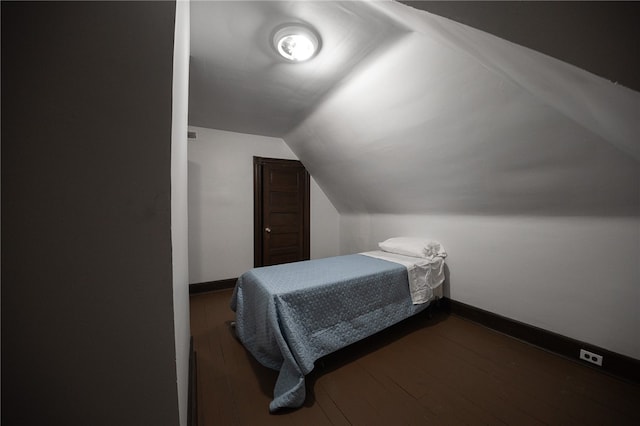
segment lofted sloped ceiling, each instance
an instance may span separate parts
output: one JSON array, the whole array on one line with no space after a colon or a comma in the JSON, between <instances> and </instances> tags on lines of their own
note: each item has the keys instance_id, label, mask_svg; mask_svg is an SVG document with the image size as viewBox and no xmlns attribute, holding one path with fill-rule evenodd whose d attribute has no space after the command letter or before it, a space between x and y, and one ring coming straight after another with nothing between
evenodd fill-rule
<instances>
[{"instance_id":1,"label":"lofted sloped ceiling","mask_svg":"<svg viewBox=\"0 0 640 426\"><path fill-rule=\"evenodd\" d=\"M305 118L320 102L326 94L348 75L366 57L381 51L409 30L377 9L358 1L333 2L319 1L195 1L191 7L191 47L189 124L196 126L278 137L282 137ZM273 32L278 27L290 23L309 24L321 34L321 50L310 62L292 64L280 58L271 43Z\"/></svg>"},{"instance_id":2,"label":"lofted sloped ceiling","mask_svg":"<svg viewBox=\"0 0 640 426\"><path fill-rule=\"evenodd\" d=\"M634 90L640 91L640 60L639 51L640 28L637 24L637 18L640 14L640 3L632 1L532 1L419 1L401 0L403 4L435 14L489 33L561 60Z\"/></svg>"},{"instance_id":3,"label":"lofted sloped ceiling","mask_svg":"<svg viewBox=\"0 0 640 426\"><path fill-rule=\"evenodd\" d=\"M624 86L554 58L462 24L395 2L195 2L192 7L192 69L190 111L190 125L282 137L305 165L341 213L563 215L640 216L640 93ZM269 44L269 34L277 25L298 20L315 26L323 39L322 51L306 64L282 63ZM630 62L637 61L638 52L630 51Z\"/></svg>"}]
</instances>

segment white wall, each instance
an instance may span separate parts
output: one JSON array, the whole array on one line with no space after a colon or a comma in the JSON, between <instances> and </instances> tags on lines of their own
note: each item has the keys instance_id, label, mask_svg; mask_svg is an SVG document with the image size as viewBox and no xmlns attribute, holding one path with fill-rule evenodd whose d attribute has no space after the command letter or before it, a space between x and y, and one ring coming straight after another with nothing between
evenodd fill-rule
<instances>
[{"instance_id":1,"label":"white wall","mask_svg":"<svg viewBox=\"0 0 640 426\"><path fill-rule=\"evenodd\" d=\"M190 336L188 256L188 157L187 150L188 106L190 19L190 0L178 0L176 4L176 14L174 48L173 81L172 135L171 152L171 227L173 278L173 299L176 358L177 388L180 425L187 426L188 414L189 354L190 344Z\"/></svg>"},{"instance_id":2,"label":"white wall","mask_svg":"<svg viewBox=\"0 0 640 426\"><path fill-rule=\"evenodd\" d=\"M376 249L377 242L392 236L413 235L437 238L448 250L449 288L444 289L450 298L494 313L636 358L640 360L640 314L640 218L559 217L473 216L366 215L342 215L341 220L341 254Z\"/></svg>"},{"instance_id":3,"label":"white wall","mask_svg":"<svg viewBox=\"0 0 640 426\"><path fill-rule=\"evenodd\" d=\"M310 257L313 259L335 256L339 254L339 236L340 216L336 209L324 193L315 180L311 176L310 193Z\"/></svg>"},{"instance_id":4,"label":"white wall","mask_svg":"<svg viewBox=\"0 0 640 426\"><path fill-rule=\"evenodd\" d=\"M197 139L188 142L189 166L189 275L191 284L238 277L253 266L254 257L253 246L253 156L288 159L298 159L282 139L195 127L189 127L197 133ZM337 255L339 251L339 214L312 178L311 183L311 258Z\"/></svg>"}]
</instances>

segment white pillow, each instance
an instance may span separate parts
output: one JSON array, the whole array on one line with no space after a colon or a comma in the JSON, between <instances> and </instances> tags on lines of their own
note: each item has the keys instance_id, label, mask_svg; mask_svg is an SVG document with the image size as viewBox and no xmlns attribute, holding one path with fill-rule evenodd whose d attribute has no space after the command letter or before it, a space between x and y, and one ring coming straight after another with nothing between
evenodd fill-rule
<instances>
[{"instance_id":1,"label":"white pillow","mask_svg":"<svg viewBox=\"0 0 640 426\"><path fill-rule=\"evenodd\" d=\"M393 237L395 238L390 238L378 244L381 250L392 253L415 257L428 258L441 257L443 258L447 256L446 252L440 243L434 240L421 238L409 237Z\"/></svg>"}]
</instances>

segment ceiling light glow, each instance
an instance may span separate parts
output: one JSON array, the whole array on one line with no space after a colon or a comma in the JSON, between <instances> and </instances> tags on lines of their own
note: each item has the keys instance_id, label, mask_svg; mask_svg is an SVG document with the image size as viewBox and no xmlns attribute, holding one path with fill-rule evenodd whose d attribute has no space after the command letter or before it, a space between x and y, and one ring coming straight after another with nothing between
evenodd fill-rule
<instances>
[{"instance_id":1,"label":"ceiling light glow","mask_svg":"<svg viewBox=\"0 0 640 426\"><path fill-rule=\"evenodd\" d=\"M308 60L314 56L318 50L319 46L319 39L311 29L298 25L289 25L277 30L273 38L274 47L281 56L290 61L295 62L300 62Z\"/></svg>"}]
</instances>

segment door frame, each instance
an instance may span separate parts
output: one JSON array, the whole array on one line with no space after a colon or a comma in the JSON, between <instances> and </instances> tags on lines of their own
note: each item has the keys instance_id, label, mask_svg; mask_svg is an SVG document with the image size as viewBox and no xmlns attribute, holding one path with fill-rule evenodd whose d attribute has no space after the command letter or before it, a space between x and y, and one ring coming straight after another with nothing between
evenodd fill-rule
<instances>
[{"instance_id":1,"label":"door frame","mask_svg":"<svg viewBox=\"0 0 640 426\"><path fill-rule=\"evenodd\" d=\"M297 160L292 160L268 158L253 156L254 188L253 187L254 196L254 267L259 267L263 266L263 241L264 236L263 198L262 189L263 169L265 164L271 164L283 166L300 166L305 170L304 179L305 195L304 199L303 224L303 256L306 260L310 258L310 175L302 163Z\"/></svg>"}]
</instances>

